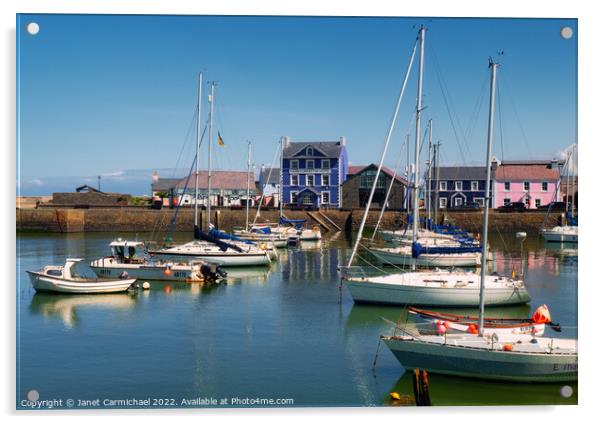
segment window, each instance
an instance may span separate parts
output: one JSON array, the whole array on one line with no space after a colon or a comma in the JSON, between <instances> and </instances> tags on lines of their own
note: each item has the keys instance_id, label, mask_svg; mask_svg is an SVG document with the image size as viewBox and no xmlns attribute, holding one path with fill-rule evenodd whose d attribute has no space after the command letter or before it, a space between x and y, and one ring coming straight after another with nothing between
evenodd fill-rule
<instances>
[{"instance_id":1,"label":"window","mask_svg":"<svg viewBox=\"0 0 602 424\"><path fill-rule=\"evenodd\" d=\"M548 190L548 183L547 181L543 181L541 187L541 191L543 192L547 192Z\"/></svg>"},{"instance_id":2,"label":"window","mask_svg":"<svg viewBox=\"0 0 602 424\"><path fill-rule=\"evenodd\" d=\"M307 175L306 178L306 186L310 186L308 187L314 186L314 175Z\"/></svg>"},{"instance_id":3,"label":"window","mask_svg":"<svg viewBox=\"0 0 602 424\"><path fill-rule=\"evenodd\" d=\"M296 191L291 191L291 203L296 204L297 202L298 192Z\"/></svg>"},{"instance_id":4,"label":"window","mask_svg":"<svg viewBox=\"0 0 602 424\"><path fill-rule=\"evenodd\" d=\"M474 200L474 202L478 204L480 207L484 207L485 205L485 203L484 198L479 198L475 197Z\"/></svg>"},{"instance_id":5,"label":"window","mask_svg":"<svg viewBox=\"0 0 602 424\"><path fill-rule=\"evenodd\" d=\"M541 205L541 199L535 199L535 207L540 207Z\"/></svg>"},{"instance_id":6,"label":"window","mask_svg":"<svg viewBox=\"0 0 602 424\"><path fill-rule=\"evenodd\" d=\"M360 189L371 189L374 183L374 179L376 175L376 170L367 170L360 175ZM381 172L378 178L376 189L385 189L385 176L383 172Z\"/></svg>"},{"instance_id":7,"label":"window","mask_svg":"<svg viewBox=\"0 0 602 424\"><path fill-rule=\"evenodd\" d=\"M462 206L463 202L463 200L462 198L458 196L459 197L454 198L454 206L457 207Z\"/></svg>"},{"instance_id":8,"label":"window","mask_svg":"<svg viewBox=\"0 0 602 424\"><path fill-rule=\"evenodd\" d=\"M440 181L439 186L439 190L442 191L447 191L447 181Z\"/></svg>"},{"instance_id":9,"label":"window","mask_svg":"<svg viewBox=\"0 0 602 424\"><path fill-rule=\"evenodd\" d=\"M478 181L471 181L471 191L478 191Z\"/></svg>"},{"instance_id":10,"label":"window","mask_svg":"<svg viewBox=\"0 0 602 424\"><path fill-rule=\"evenodd\" d=\"M455 191L462 191L462 181L455 181Z\"/></svg>"},{"instance_id":11,"label":"window","mask_svg":"<svg viewBox=\"0 0 602 424\"><path fill-rule=\"evenodd\" d=\"M530 183L529 181L525 181L523 184L523 191L525 192L529 192L530 190Z\"/></svg>"},{"instance_id":12,"label":"window","mask_svg":"<svg viewBox=\"0 0 602 424\"><path fill-rule=\"evenodd\" d=\"M308 193L306 193L303 197L303 205L313 205L312 196Z\"/></svg>"},{"instance_id":13,"label":"window","mask_svg":"<svg viewBox=\"0 0 602 424\"><path fill-rule=\"evenodd\" d=\"M291 159L290 164L291 169L299 169L299 161L297 160L292 160Z\"/></svg>"},{"instance_id":14,"label":"window","mask_svg":"<svg viewBox=\"0 0 602 424\"><path fill-rule=\"evenodd\" d=\"M503 201L503 205L507 205L511 203L511 199L509 198L504 198Z\"/></svg>"},{"instance_id":15,"label":"window","mask_svg":"<svg viewBox=\"0 0 602 424\"><path fill-rule=\"evenodd\" d=\"M306 168L309 169L314 169L314 160L312 159L308 159L306 162Z\"/></svg>"},{"instance_id":16,"label":"window","mask_svg":"<svg viewBox=\"0 0 602 424\"><path fill-rule=\"evenodd\" d=\"M323 186L330 186L329 175L322 175L322 179L321 184Z\"/></svg>"},{"instance_id":17,"label":"window","mask_svg":"<svg viewBox=\"0 0 602 424\"><path fill-rule=\"evenodd\" d=\"M328 192L323 192L321 193L322 197L322 204L329 204L330 202L330 193Z\"/></svg>"},{"instance_id":18,"label":"window","mask_svg":"<svg viewBox=\"0 0 602 424\"><path fill-rule=\"evenodd\" d=\"M504 182L504 191L509 192L510 190L510 184L512 184L508 181Z\"/></svg>"},{"instance_id":19,"label":"window","mask_svg":"<svg viewBox=\"0 0 602 424\"><path fill-rule=\"evenodd\" d=\"M312 147L308 147L306 151L306 155L308 156L312 156L314 155L314 151Z\"/></svg>"},{"instance_id":20,"label":"window","mask_svg":"<svg viewBox=\"0 0 602 424\"><path fill-rule=\"evenodd\" d=\"M290 184L294 186L298 186L299 184L299 176L297 175L291 175L291 182Z\"/></svg>"},{"instance_id":21,"label":"window","mask_svg":"<svg viewBox=\"0 0 602 424\"><path fill-rule=\"evenodd\" d=\"M441 209L445 209L447 206L447 198L440 198L439 201L439 206Z\"/></svg>"},{"instance_id":22,"label":"window","mask_svg":"<svg viewBox=\"0 0 602 424\"><path fill-rule=\"evenodd\" d=\"M326 159L324 159L321 161L321 165L322 169L329 169L330 167L330 160Z\"/></svg>"}]
</instances>

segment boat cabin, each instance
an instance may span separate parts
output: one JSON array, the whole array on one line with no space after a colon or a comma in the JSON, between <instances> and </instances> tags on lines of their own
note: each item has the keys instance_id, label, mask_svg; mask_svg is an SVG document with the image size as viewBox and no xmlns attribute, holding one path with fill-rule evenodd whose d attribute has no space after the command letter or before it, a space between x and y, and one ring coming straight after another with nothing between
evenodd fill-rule
<instances>
[{"instance_id":1,"label":"boat cabin","mask_svg":"<svg viewBox=\"0 0 602 424\"><path fill-rule=\"evenodd\" d=\"M129 263L135 261L141 260L144 254L140 252L144 250L144 243L137 241L129 241L119 239L110 243L111 253L114 258L118 261L122 263Z\"/></svg>"}]
</instances>

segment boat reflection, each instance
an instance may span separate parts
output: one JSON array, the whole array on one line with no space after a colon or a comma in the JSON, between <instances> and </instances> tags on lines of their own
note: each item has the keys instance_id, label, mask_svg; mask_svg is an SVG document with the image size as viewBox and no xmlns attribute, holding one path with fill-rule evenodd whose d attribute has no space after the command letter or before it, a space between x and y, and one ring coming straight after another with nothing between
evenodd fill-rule
<instances>
[{"instance_id":1,"label":"boat reflection","mask_svg":"<svg viewBox=\"0 0 602 424\"><path fill-rule=\"evenodd\" d=\"M252 280L254 282L262 282L262 283L267 281L272 271L272 267L241 267L239 268L231 268L227 269L227 277L225 281L227 285L235 283L247 282Z\"/></svg>"},{"instance_id":2,"label":"boat reflection","mask_svg":"<svg viewBox=\"0 0 602 424\"><path fill-rule=\"evenodd\" d=\"M430 395L433 406L463 406L528 405L554 405L565 404L570 405L577 404L578 398L578 386L576 382L568 384L569 389L563 389L567 384L561 383L532 383L526 384L463 378L429 373L428 378ZM383 404L394 406L415 405L413 389L413 373L406 371L397 382L383 397ZM397 393L401 399L396 401L388 393ZM570 394L567 398L562 395Z\"/></svg>"},{"instance_id":3,"label":"boat reflection","mask_svg":"<svg viewBox=\"0 0 602 424\"><path fill-rule=\"evenodd\" d=\"M29 307L30 311L41 314L45 317L59 317L67 328L74 328L79 324L78 311L82 308L120 309L124 310L132 308L136 304L137 296L131 293L121 294L72 295L68 295L41 293L36 293L33 297Z\"/></svg>"}]
</instances>

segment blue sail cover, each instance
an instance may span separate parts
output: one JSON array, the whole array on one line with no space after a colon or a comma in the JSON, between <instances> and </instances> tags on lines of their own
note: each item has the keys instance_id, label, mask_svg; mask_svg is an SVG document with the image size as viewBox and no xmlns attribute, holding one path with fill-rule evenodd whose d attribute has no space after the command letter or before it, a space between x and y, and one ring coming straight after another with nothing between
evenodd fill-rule
<instances>
[{"instance_id":1,"label":"blue sail cover","mask_svg":"<svg viewBox=\"0 0 602 424\"><path fill-rule=\"evenodd\" d=\"M303 224L307 221L304 219L289 219L282 217L280 217L280 224L283 225L290 224L294 226L297 230L301 230L303 226Z\"/></svg>"},{"instance_id":2,"label":"blue sail cover","mask_svg":"<svg viewBox=\"0 0 602 424\"><path fill-rule=\"evenodd\" d=\"M250 245L254 245L256 244L251 241L243 239L231 234L215 229L211 229L209 232L210 236L216 239L225 240L233 240L243 242Z\"/></svg>"},{"instance_id":3,"label":"blue sail cover","mask_svg":"<svg viewBox=\"0 0 602 424\"><path fill-rule=\"evenodd\" d=\"M481 251L481 247L477 245L463 245L451 247L447 246L429 247L423 247L420 243L416 242L412 244L412 257L416 258L422 254L444 254L467 253L475 253Z\"/></svg>"},{"instance_id":4,"label":"blue sail cover","mask_svg":"<svg viewBox=\"0 0 602 424\"><path fill-rule=\"evenodd\" d=\"M566 216L566 220L569 226L578 226L578 218L577 216L573 216L570 212L567 212Z\"/></svg>"},{"instance_id":5,"label":"blue sail cover","mask_svg":"<svg viewBox=\"0 0 602 424\"><path fill-rule=\"evenodd\" d=\"M230 248L238 252L242 252L243 250L239 247L235 245L221 241L220 239L204 232L200 231L200 240L208 241L209 242L217 245L221 250L225 252L228 248Z\"/></svg>"}]
</instances>

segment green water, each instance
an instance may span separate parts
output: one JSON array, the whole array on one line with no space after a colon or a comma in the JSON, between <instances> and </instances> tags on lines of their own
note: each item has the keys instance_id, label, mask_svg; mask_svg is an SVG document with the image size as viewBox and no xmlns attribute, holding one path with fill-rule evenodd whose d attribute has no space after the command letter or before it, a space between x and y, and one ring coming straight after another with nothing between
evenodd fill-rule
<instances>
[{"instance_id":1,"label":"green water","mask_svg":"<svg viewBox=\"0 0 602 424\"><path fill-rule=\"evenodd\" d=\"M228 400L224 406L247 406L256 399L292 399L292 406L372 406L395 405L388 393L412 396L411 374L406 372L384 345L380 350L375 370L372 366L380 335L392 331L386 320L397 321L403 311L397 307L355 306L345 290L340 304L337 267L350 255L350 240L341 234L292 250L281 250L279 261L268 268L232 270L226 284L205 289L197 284L151 282L151 290L134 294L92 295L65 295L35 294L24 271L41 269L45 264L63 264L66 257L82 257L89 260L108 254L108 243L119 234L23 234L17 234L17 408L30 408L22 403L31 389L39 391L39 400L73 400L77 408L78 400L106 402L129 399L149 400L156 407L195 407L183 400L199 399L208 403ZM488 316L528 316L540 304L547 303L554 319L564 325L559 337L577 337L577 246L547 245L532 235L525 243L525 280L533 300L530 306L488 309ZM436 405L552 404L577 402L577 385L572 383L573 395L568 398L560 396L561 384L511 384L448 377L429 375L432 402ZM520 246L513 235L493 236L494 266L499 273L520 270Z\"/></svg>"}]
</instances>

